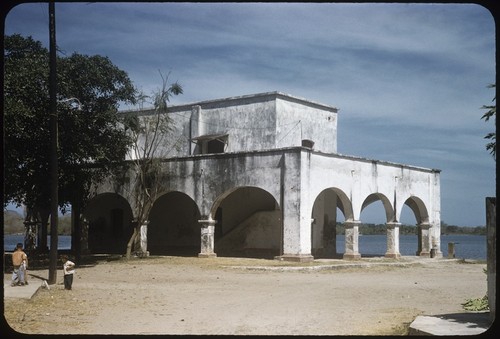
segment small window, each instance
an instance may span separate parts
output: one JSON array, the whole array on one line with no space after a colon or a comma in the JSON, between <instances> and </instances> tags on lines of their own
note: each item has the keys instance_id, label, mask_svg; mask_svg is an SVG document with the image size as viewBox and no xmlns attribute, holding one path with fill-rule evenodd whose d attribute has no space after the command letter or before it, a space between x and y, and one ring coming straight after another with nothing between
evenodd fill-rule
<instances>
[{"instance_id":1,"label":"small window","mask_svg":"<svg viewBox=\"0 0 500 339\"><path fill-rule=\"evenodd\" d=\"M217 153L224 153L224 149L226 144L225 142L219 139L215 139L207 142L207 152L208 154Z\"/></svg>"},{"instance_id":2,"label":"small window","mask_svg":"<svg viewBox=\"0 0 500 339\"><path fill-rule=\"evenodd\" d=\"M312 148L311 149L314 147L314 142L311 140L307 139L303 139L302 142L302 147Z\"/></svg>"},{"instance_id":3,"label":"small window","mask_svg":"<svg viewBox=\"0 0 500 339\"><path fill-rule=\"evenodd\" d=\"M224 153L226 149L228 140L228 134L215 134L211 135L204 135L190 139L197 144L195 151L195 154L207 154Z\"/></svg>"}]
</instances>

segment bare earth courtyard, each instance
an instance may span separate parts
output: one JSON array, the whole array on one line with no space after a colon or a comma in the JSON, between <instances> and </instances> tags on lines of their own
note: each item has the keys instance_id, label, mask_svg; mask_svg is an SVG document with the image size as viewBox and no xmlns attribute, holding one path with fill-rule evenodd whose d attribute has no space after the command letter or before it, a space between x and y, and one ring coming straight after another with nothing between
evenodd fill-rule
<instances>
[{"instance_id":1,"label":"bare earth courtyard","mask_svg":"<svg viewBox=\"0 0 500 339\"><path fill-rule=\"evenodd\" d=\"M416 257L404 257L399 260L380 258L367 258L355 262L340 260L317 260L312 263L293 263L270 260L225 258L149 257L143 259L98 261L95 265L77 268L72 291L64 291L62 284L62 271L58 270L58 284L51 286L50 290L42 289L30 300L5 298L4 303L4 315L8 323L15 331L31 334L172 334L233 335L391 335L406 334L407 326L419 315L440 315L464 312L461 305L466 299L483 297L487 291L485 264L443 259L420 259ZM48 274L47 270L28 272L45 278ZM33 275L29 280L31 284L41 284Z\"/></svg>"}]
</instances>

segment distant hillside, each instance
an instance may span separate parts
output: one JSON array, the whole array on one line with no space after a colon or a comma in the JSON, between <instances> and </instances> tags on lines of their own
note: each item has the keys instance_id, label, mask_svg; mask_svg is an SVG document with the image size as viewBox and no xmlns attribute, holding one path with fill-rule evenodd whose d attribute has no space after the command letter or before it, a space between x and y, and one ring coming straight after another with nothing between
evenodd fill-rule
<instances>
[{"instance_id":1,"label":"distant hillside","mask_svg":"<svg viewBox=\"0 0 500 339\"><path fill-rule=\"evenodd\" d=\"M24 218L21 214L16 211L10 210L4 210L3 217L4 215L4 234L9 234L24 233L24 223L23 225Z\"/></svg>"},{"instance_id":2,"label":"distant hillside","mask_svg":"<svg viewBox=\"0 0 500 339\"><path fill-rule=\"evenodd\" d=\"M10 234L15 234L24 233L24 218L21 214L16 211L10 210L4 210L4 227L3 232L5 235ZM59 216L58 223L58 230L60 235L71 235L71 214L67 214L63 216ZM50 233L50 227L49 230Z\"/></svg>"}]
</instances>

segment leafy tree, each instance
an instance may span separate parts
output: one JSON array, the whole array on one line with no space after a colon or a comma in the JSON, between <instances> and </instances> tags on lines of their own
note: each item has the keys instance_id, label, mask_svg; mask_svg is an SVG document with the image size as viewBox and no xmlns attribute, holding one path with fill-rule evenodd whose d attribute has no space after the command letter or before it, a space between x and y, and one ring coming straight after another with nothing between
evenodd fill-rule
<instances>
[{"instance_id":1,"label":"leafy tree","mask_svg":"<svg viewBox=\"0 0 500 339\"><path fill-rule=\"evenodd\" d=\"M493 132L492 133L488 133L484 138L492 141L488 142L490 143L487 143L486 148L492 155L496 160L496 134L497 133ZM487 122L491 118L497 119L496 118L496 104L494 105L484 105L483 104L482 109L487 109L487 112L483 114L484 115L480 118L483 119ZM496 88L496 84L492 84L487 87L490 88ZM496 95L492 101L495 102L496 100Z\"/></svg>"},{"instance_id":2,"label":"leafy tree","mask_svg":"<svg viewBox=\"0 0 500 339\"><path fill-rule=\"evenodd\" d=\"M100 56L87 56L74 53L71 57L60 60L58 69L60 69L59 92L62 98L77 97L82 104L80 111L73 109L67 105L60 111L59 125L60 131L60 165L62 169L60 198L62 202L73 201L74 197L73 192L79 192L78 196L88 197L91 183L99 182L108 176L125 157L131 141L129 137L123 130L123 120L118 113L119 103L124 101L135 103L135 91L127 74L113 65L108 58Z\"/></svg>"},{"instance_id":3,"label":"leafy tree","mask_svg":"<svg viewBox=\"0 0 500 339\"><path fill-rule=\"evenodd\" d=\"M4 136L5 150L4 155L5 181L5 195L4 205L9 202L31 206L37 206L48 209L50 206L47 198L50 194L50 187L47 181L49 166L47 151L49 147L49 136L48 113L49 109L48 94L48 68L49 60L47 51L40 43L30 38L24 38L19 35L5 37L4 58L5 62L4 81Z\"/></svg>"},{"instance_id":4,"label":"leafy tree","mask_svg":"<svg viewBox=\"0 0 500 339\"><path fill-rule=\"evenodd\" d=\"M174 127L171 119L167 113L168 105L171 97L183 93L182 86L176 82L168 85L168 75L165 79L160 72L162 79L162 87L150 96L140 94L141 102L141 108L145 101L151 100L153 105L152 114L138 115L136 111L126 115L126 129L132 140L132 145L130 151L131 160L123 168L124 173L133 173L132 181L126 194L133 203L132 207L135 219L133 232L127 244L126 258L130 259L132 251L142 252L139 247L140 229L147 221L152 205L160 193L162 175L161 160L168 154L170 145L176 148L176 144L168 141L167 137Z\"/></svg>"},{"instance_id":5,"label":"leafy tree","mask_svg":"<svg viewBox=\"0 0 500 339\"><path fill-rule=\"evenodd\" d=\"M107 176L125 156L131 141L125 132L118 111L120 102L135 103L135 90L127 74L113 65L108 58L100 56L88 56L75 53L69 57L58 56L57 65L57 82L59 138L59 204L64 212L68 204L77 202L81 197L87 197L93 182L98 182ZM4 36L4 98L4 147L5 181L4 206L10 202L26 205L30 210L45 210L47 218L50 207L50 178L49 173L50 145L49 100L48 82L49 76L49 54L39 41L17 35ZM69 99L76 98L81 105L77 110Z\"/></svg>"}]
</instances>

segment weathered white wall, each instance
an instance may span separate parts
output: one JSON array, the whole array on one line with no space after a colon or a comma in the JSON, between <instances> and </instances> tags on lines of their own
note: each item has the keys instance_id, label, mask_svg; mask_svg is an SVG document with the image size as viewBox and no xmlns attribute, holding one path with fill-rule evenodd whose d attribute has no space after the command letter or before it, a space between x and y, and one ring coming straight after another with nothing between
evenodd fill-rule
<instances>
[{"instance_id":1,"label":"weathered white wall","mask_svg":"<svg viewBox=\"0 0 500 339\"><path fill-rule=\"evenodd\" d=\"M332 154L328 155L313 152L311 156L302 158L307 164L303 164L301 174L304 179L303 186L309 193L302 196L302 202L305 215L312 210L315 197L323 190L327 188L336 188L343 192L349 198L352 210L345 214L352 212L352 217L347 215L346 219L358 221L367 198L373 194L379 195L384 203L387 222L399 222L402 209L407 199L417 199L423 203L420 212L421 222L428 222L431 227L429 248L435 247L440 253L440 196L439 192L440 182L440 171L386 162L377 161L361 158L336 155Z\"/></svg>"},{"instance_id":2,"label":"weathered white wall","mask_svg":"<svg viewBox=\"0 0 500 339\"><path fill-rule=\"evenodd\" d=\"M165 142L163 167L164 179L160 187L163 193L178 191L190 197L199 209L201 219L210 221L215 219L217 209L227 197L241 187L254 187L269 193L281 210L283 227L282 232L283 254L291 256L309 256L312 251L312 241L319 245L325 225L319 221L313 234L311 224L314 203L323 190L329 189L336 193L336 198L344 209L344 214L346 222L359 222L363 208L380 199L384 205L387 222L398 222L405 202L412 207L420 223L430 226L429 236L423 235L430 248L434 245L439 249L440 225L440 173L435 170L337 154L337 109L280 93L272 92L170 107L169 114L173 122L174 130ZM228 134L226 153L203 155L199 154L191 138L217 134ZM112 184L100 186L100 192L116 191L127 198L133 207L134 201L127 194L125 189ZM239 206L231 206L232 214L226 215L236 223L247 217L238 214ZM300 147L305 138L315 143L312 149ZM328 212L329 216L335 215L336 211ZM141 111L142 116L152 112ZM325 215L325 210L316 213Z\"/></svg>"},{"instance_id":3,"label":"weathered white wall","mask_svg":"<svg viewBox=\"0 0 500 339\"><path fill-rule=\"evenodd\" d=\"M337 109L335 108L317 104L310 102L297 102L292 98L282 97L278 97L276 101L276 109L277 113L276 124L276 143L274 148L278 148L294 146L301 146L304 139L312 140L314 143L314 149L326 153L337 153Z\"/></svg>"},{"instance_id":4,"label":"weathered white wall","mask_svg":"<svg viewBox=\"0 0 500 339\"><path fill-rule=\"evenodd\" d=\"M330 187L338 188L350 198L352 204L353 220L359 220L365 200L369 195L376 193L384 196L391 204L391 208L396 210L389 215L399 222L402 207L405 201L413 196L417 197L423 201L427 209L429 222L434 223L439 221L439 213L435 213L439 208L440 197L438 193L439 183L439 171L386 162L376 161L362 158L330 154L330 155L315 153L309 158L305 158L309 165L303 168L311 173L305 177L309 179L304 183L309 190L311 197L315 197L324 189ZM312 207L314 201L304 202Z\"/></svg>"},{"instance_id":5,"label":"weathered white wall","mask_svg":"<svg viewBox=\"0 0 500 339\"><path fill-rule=\"evenodd\" d=\"M169 107L168 115L171 119L173 128L158 154L165 157L185 156L202 153L191 139L206 135L228 134L228 140L225 152L240 152L266 150L294 146L301 146L303 138L315 141L314 149L329 153L337 151L337 109L329 106L319 104L277 92L260 94L206 101L183 105ZM136 113L143 118L155 113L151 110L144 110ZM137 155L129 154L128 159L134 159Z\"/></svg>"},{"instance_id":6,"label":"weathered white wall","mask_svg":"<svg viewBox=\"0 0 500 339\"><path fill-rule=\"evenodd\" d=\"M236 153L189 157L165 160L163 164L165 176L162 187L163 192L178 191L186 194L198 205L202 219L215 219L216 209L226 197L239 187L256 187L269 193L281 208L283 216L283 253L291 255L307 255L311 253L311 220L315 199L326 189L333 189L345 203L346 220L359 221L364 201L373 193L384 199L388 222L399 221L402 208L407 199L418 199L421 203L420 218L431 225L431 240L439 248L440 223L439 214L439 171L385 162L372 161L367 159L315 152L305 148L298 147L261 152Z\"/></svg>"},{"instance_id":7,"label":"weathered white wall","mask_svg":"<svg viewBox=\"0 0 500 339\"><path fill-rule=\"evenodd\" d=\"M253 98L229 101L227 102L216 102L211 104L201 105L201 111L198 124L199 128L198 135L192 135L195 137L203 135L222 134L228 134L227 152L236 152L269 149L273 149L275 137L275 101L270 98L265 97L266 101L257 100L258 98Z\"/></svg>"}]
</instances>

